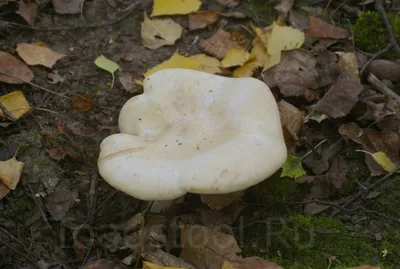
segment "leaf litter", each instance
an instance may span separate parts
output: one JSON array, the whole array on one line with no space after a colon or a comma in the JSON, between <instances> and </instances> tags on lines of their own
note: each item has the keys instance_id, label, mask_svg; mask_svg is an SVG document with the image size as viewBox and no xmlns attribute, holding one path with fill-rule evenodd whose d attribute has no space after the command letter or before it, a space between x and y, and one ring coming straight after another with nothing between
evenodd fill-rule
<instances>
[{"instance_id":1,"label":"leaf litter","mask_svg":"<svg viewBox=\"0 0 400 269\"><path fill-rule=\"evenodd\" d=\"M10 101L0 100L7 110L19 118L31 110L29 103L33 104L34 119L42 129L40 133L43 139L42 151L62 167L52 181L46 177L43 181L44 189L35 196L45 201L45 206L38 209L46 212L54 223L85 223L93 217L93 195L89 192L80 192L92 186L99 191L86 166L71 170L68 161L89 163L102 138L95 134L101 130L116 130L116 111L125 97L121 97L121 91L136 95L142 91L140 76L146 77L159 70L167 68L186 68L235 77L255 77L267 83L276 97L280 113L282 128L289 153L287 161L280 172L282 179L292 178L296 184L309 187L304 199L320 199L329 201L341 195L349 182L347 177L351 170L348 151L352 150L354 156L363 156L372 176L383 175L398 166L399 107L395 100L368 89L372 93L368 96L358 61L359 54L348 50L350 33L347 29L325 22L320 9L312 7L299 8L290 0L279 1L275 7L278 15L265 28L255 19L244 25L242 20L249 16L241 12L247 1L231 0L219 0L211 6L198 0L168 1L155 0L142 3L144 16L141 23L139 13L133 16L138 23L135 29L131 24L129 30L121 29L119 37L107 30L104 41L95 40L102 46L101 53L86 52L99 68L112 74L111 88L88 92L87 88L96 87L100 82L92 74L86 75L76 68L85 57L80 56L78 62L73 62L80 50L71 50L69 56L55 53L40 42L34 43L25 39L16 46L17 55L29 65L34 65L34 75L27 65L12 55L14 48L2 47L5 52L0 52L0 71L30 82L36 75L39 80L68 93L72 98L66 110L72 124L55 124L51 117L37 115L35 109L48 103L34 93L25 96L25 89L8 88L6 92L19 93ZM240 257L241 250L233 233L235 221L246 206L246 191L227 195L199 195L199 206L190 215L176 215L172 222L165 216L153 219L151 213L138 224L128 228L131 234L123 239L117 231L105 232L100 235L104 249L113 253L129 250L123 261L133 265L141 256L144 268L235 268L283 268L277 264L259 257ZM86 9L91 7L82 1L51 1L57 14L75 14L81 18L78 28L85 23ZM383 62L378 59L371 62L365 71L379 74L378 79L398 80L395 61ZM171 251L169 223L178 223L182 246L180 255ZM331 207L327 204L308 203L303 208L305 215L317 215ZM82 259L91 252L92 245L87 249L80 243L72 248L76 256ZM32 26L35 22L37 9L27 6L25 20ZM96 266L125 266L105 259L94 263L88 262L85 267ZM25 84L22 80L0 74L0 81L10 84ZM50 70L61 58L72 64L66 69ZM51 104L42 110L54 116L53 110L58 111L62 104ZM88 204L88 219L80 211L84 203L75 208L81 199ZM140 57L118 54L128 46ZM367 105L361 120L355 116L361 103ZM0 186L0 198L4 197L10 190L4 184ZM110 108L101 110L94 105L94 100ZM287 253L279 253L274 259L288 259ZM123 61L112 61L102 55L103 51L112 57ZM110 210L117 200L112 198L110 205L100 204ZM312 144L304 139L311 129ZM82 35L81 44L93 44ZM108 4L115 9L120 4L113 1ZM217 239L225 244L216 244L211 239ZM223 224L227 229L215 232ZM79 185L68 184L78 179ZM327 130L327 123L336 126ZM129 36L135 30L138 36ZM239 26L233 22L240 18ZM99 213L95 221L102 219ZM119 82L114 86L115 76ZM65 176L73 178L66 182ZM338 139L341 135L345 142ZM78 79L81 75L87 79ZM44 23L39 15L39 22ZM73 44L78 49L80 44Z\"/></svg>"}]
</instances>

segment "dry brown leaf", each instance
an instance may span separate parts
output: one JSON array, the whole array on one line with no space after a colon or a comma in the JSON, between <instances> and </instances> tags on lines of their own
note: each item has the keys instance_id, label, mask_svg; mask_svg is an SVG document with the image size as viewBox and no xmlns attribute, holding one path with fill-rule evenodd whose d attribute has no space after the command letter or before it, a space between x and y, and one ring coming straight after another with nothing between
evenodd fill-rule
<instances>
[{"instance_id":1,"label":"dry brown leaf","mask_svg":"<svg viewBox=\"0 0 400 269\"><path fill-rule=\"evenodd\" d=\"M336 54L328 51L324 51L318 54L318 60L317 69L320 75L319 76L320 80L319 81L319 87L325 87L330 85L335 82L338 77L340 73L340 70L337 62L337 58Z\"/></svg>"},{"instance_id":2,"label":"dry brown leaf","mask_svg":"<svg viewBox=\"0 0 400 269\"><path fill-rule=\"evenodd\" d=\"M250 43L246 36L238 32L227 32L220 28L213 36L209 38L204 40L200 40L198 47L203 51L221 60L226 56L227 52L231 49L240 49L245 50L249 47Z\"/></svg>"},{"instance_id":3,"label":"dry brown leaf","mask_svg":"<svg viewBox=\"0 0 400 269\"><path fill-rule=\"evenodd\" d=\"M325 95L313 106L312 110L317 111L323 113L332 118L337 118L346 116L351 110L358 101L358 95L362 92L363 88L358 78L353 73L345 72L340 75L336 81Z\"/></svg>"},{"instance_id":4,"label":"dry brown leaf","mask_svg":"<svg viewBox=\"0 0 400 269\"><path fill-rule=\"evenodd\" d=\"M372 129L368 128L361 129L357 124L353 123L344 124L339 127L339 132L344 138L350 139L359 144L363 146L363 150L373 153L381 151L385 153L395 165L400 165L400 158L399 154L400 146L400 137L398 134L391 132L378 132ZM371 176L377 176L382 175L387 173L373 158L370 154L365 154L365 160L371 172Z\"/></svg>"},{"instance_id":5,"label":"dry brown leaf","mask_svg":"<svg viewBox=\"0 0 400 269\"><path fill-rule=\"evenodd\" d=\"M236 7L239 4L240 0L217 0L218 3L224 6L226 6L232 8Z\"/></svg>"},{"instance_id":6,"label":"dry brown leaf","mask_svg":"<svg viewBox=\"0 0 400 269\"><path fill-rule=\"evenodd\" d=\"M5 52L1 51L0 52L0 72L3 72L24 80L30 82L34 78L34 74L33 73L26 64L25 64L13 56ZM7 83L14 84L22 84L26 82L24 82L18 79L5 75L0 74L0 81Z\"/></svg>"},{"instance_id":7,"label":"dry brown leaf","mask_svg":"<svg viewBox=\"0 0 400 269\"><path fill-rule=\"evenodd\" d=\"M210 229L201 225L184 225L181 230L181 242L182 248L181 257L192 264L199 269L220 269L224 263L224 258L234 260L239 257L235 254L241 251L234 237L230 235L219 232L219 229Z\"/></svg>"},{"instance_id":8,"label":"dry brown leaf","mask_svg":"<svg viewBox=\"0 0 400 269\"><path fill-rule=\"evenodd\" d=\"M349 37L349 33L346 29L329 24L322 20L311 15L310 20L310 27L304 32L309 36L310 36L318 38L325 38L342 39L346 39Z\"/></svg>"},{"instance_id":9,"label":"dry brown leaf","mask_svg":"<svg viewBox=\"0 0 400 269\"><path fill-rule=\"evenodd\" d=\"M29 1L19 0L18 3L19 7L17 11L15 12L18 14L23 18L24 18L27 23L34 26L37 15L38 7L38 6L36 2L34 1Z\"/></svg>"},{"instance_id":10,"label":"dry brown leaf","mask_svg":"<svg viewBox=\"0 0 400 269\"><path fill-rule=\"evenodd\" d=\"M142 42L145 47L151 49L156 49L168 45L173 45L177 39L181 37L183 29L180 25L171 19L152 19L152 20L148 18L147 13L144 13L144 20L141 24L141 32Z\"/></svg>"},{"instance_id":11,"label":"dry brown leaf","mask_svg":"<svg viewBox=\"0 0 400 269\"><path fill-rule=\"evenodd\" d=\"M171 267L179 268L196 269L195 267L186 261L182 259L172 255L160 249L158 249L153 252L147 252L141 253L141 257L145 260L154 264L160 264L164 266Z\"/></svg>"},{"instance_id":12,"label":"dry brown leaf","mask_svg":"<svg viewBox=\"0 0 400 269\"><path fill-rule=\"evenodd\" d=\"M87 97L73 92L72 97L72 104L75 109L81 112L85 112L90 110L93 106L93 101L91 97Z\"/></svg>"},{"instance_id":13,"label":"dry brown leaf","mask_svg":"<svg viewBox=\"0 0 400 269\"><path fill-rule=\"evenodd\" d=\"M217 22L220 16L217 12L205 11L202 11L198 12L189 14L188 18L189 22L189 30L193 30L200 29L204 28Z\"/></svg>"},{"instance_id":14,"label":"dry brown leaf","mask_svg":"<svg viewBox=\"0 0 400 269\"><path fill-rule=\"evenodd\" d=\"M24 163L16 160L16 159L15 155L14 157L6 161L0 161L0 180L5 186L11 190L15 189L19 181L24 167Z\"/></svg>"},{"instance_id":15,"label":"dry brown leaf","mask_svg":"<svg viewBox=\"0 0 400 269\"><path fill-rule=\"evenodd\" d=\"M326 147L323 145L314 150L319 153L319 157L317 154L312 154L307 157L303 159L303 164L313 171L312 172L316 175L320 175L326 172L329 168L331 159L337 155L343 146L342 140L338 140L338 141Z\"/></svg>"},{"instance_id":16,"label":"dry brown leaf","mask_svg":"<svg viewBox=\"0 0 400 269\"><path fill-rule=\"evenodd\" d=\"M33 44L21 43L17 45L16 51L21 58L29 65L42 65L51 69L55 63L62 58L66 56L53 51L47 47L41 45Z\"/></svg>"},{"instance_id":17,"label":"dry brown leaf","mask_svg":"<svg viewBox=\"0 0 400 269\"><path fill-rule=\"evenodd\" d=\"M52 159L59 161L64 159L68 156L72 158L76 158L78 155L74 150L68 147L55 147L57 148L46 149L46 151Z\"/></svg>"},{"instance_id":18,"label":"dry brown leaf","mask_svg":"<svg viewBox=\"0 0 400 269\"><path fill-rule=\"evenodd\" d=\"M239 192L235 192L226 194L204 194L200 195L201 201L205 204L212 209L220 210L230 205L235 202L240 201L243 195L244 195L244 191L237 191Z\"/></svg>"},{"instance_id":19,"label":"dry brown leaf","mask_svg":"<svg viewBox=\"0 0 400 269\"><path fill-rule=\"evenodd\" d=\"M55 11L59 14L76 14L80 13L83 7L83 4L84 0L52 0L52 3Z\"/></svg>"},{"instance_id":20,"label":"dry brown leaf","mask_svg":"<svg viewBox=\"0 0 400 269\"><path fill-rule=\"evenodd\" d=\"M303 96L310 101L315 100L319 98L319 93L313 90L318 89L318 78L319 74L315 68L317 61L315 57L310 53L296 48L295 50L282 52L282 57L280 63L264 72L264 82L270 87L279 87L281 93L285 96Z\"/></svg>"},{"instance_id":21,"label":"dry brown leaf","mask_svg":"<svg viewBox=\"0 0 400 269\"><path fill-rule=\"evenodd\" d=\"M368 66L367 71L372 72L376 77L380 79L384 79L392 81L396 81L400 80L400 64L399 64L395 62L382 59L376 59L378 60L373 60Z\"/></svg>"},{"instance_id":22,"label":"dry brown leaf","mask_svg":"<svg viewBox=\"0 0 400 269\"><path fill-rule=\"evenodd\" d=\"M296 107L289 103L283 100L282 100L278 102L279 113L280 111L281 124L286 127L289 132L295 140L298 140L298 134L299 132L305 116L305 112L300 110Z\"/></svg>"},{"instance_id":23,"label":"dry brown leaf","mask_svg":"<svg viewBox=\"0 0 400 269\"><path fill-rule=\"evenodd\" d=\"M115 261L110 259L99 259L101 260L91 261L90 261L84 264L83 269L128 269L130 268L126 265L120 262Z\"/></svg>"},{"instance_id":24,"label":"dry brown leaf","mask_svg":"<svg viewBox=\"0 0 400 269\"><path fill-rule=\"evenodd\" d=\"M247 257L245 258L239 259L237 260L227 261L224 263L230 263L232 269L284 269L275 263L267 260L262 259L258 257ZM229 268L228 266L227 269Z\"/></svg>"}]
</instances>

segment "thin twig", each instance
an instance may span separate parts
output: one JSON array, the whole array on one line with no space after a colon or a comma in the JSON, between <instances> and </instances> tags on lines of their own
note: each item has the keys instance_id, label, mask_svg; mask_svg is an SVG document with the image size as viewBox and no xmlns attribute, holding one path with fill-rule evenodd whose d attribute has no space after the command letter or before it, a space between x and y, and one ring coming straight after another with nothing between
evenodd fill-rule
<instances>
[{"instance_id":1,"label":"thin twig","mask_svg":"<svg viewBox=\"0 0 400 269\"><path fill-rule=\"evenodd\" d=\"M12 239L20 244L24 249L24 250L28 252L28 250L24 244L23 243L23 242L18 239L11 234L6 230L4 228L0 227L0 231L2 232Z\"/></svg>"},{"instance_id":2,"label":"thin twig","mask_svg":"<svg viewBox=\"0 0 400 269\"><path fill-rule=\"evenodd\" d=\"M34 268L41 269L37 264L37 263L30 258L30 257L23 253L11 246L12 245L7 244L7 242L3 241L0 238L0 243L4 244L6 246L17 254L21 256L31 264Z\"/></svg>"},{"instance_id":3,"label":"thin twig","mask_svg":"<svg viewBox=\"0 0 400 269\"><path fill-rule=\"evenodd\" d=\"M375 88L387 96L391 97L399 103L400 103L400 96L398 95L392 90L388 87L371 72L370 72L367 78L367 81L372 84Z\"/></svg>"},{"instance_id":4,"label":"thin twig","mask_svg":"<svg viewBox=\"0 0 400 269\"><path fill-rule=\"evenodd\" d=\"M388 46L378 52L371 57L363 66L360 72L360 74L363 74L365 70L374 59L375 59L386 52L391 48L392 48L393 44L391 43L389 44L388 45Z\"/></svg>"},{"instance_id":5,"label":"thin twig","mask_svg":"<svg viewBox=\"0 0 400 269\"><path fill-rule=\"evenodd\" d=\"M386 28L389 38L390 41L393 45L395 50L400 57L400 48L394 36L390 23L383 5L382 0L376 0L375 4L375 8L380 14L382 18Z\"/></svg>"},{"instance_id":6,"label":"thin twig","mask_svg":"<svg viewBox=\"0 0 400 269\"><path fill-rule=\"evenodd\" d=\"M16 121L17 119L17 117L10 112L2 103L0 100L0 109L3 111L4 115L5 115L11 118L13 120L11 121Z\"/></svg>"},{"instance_id":7,"label":"thin twig","mask_svg":"<svg viewBox=\"0 0 400 269\"><path fill-rule=\"evenodd\" d=\"M31 193L32 197L32 198L35 202L38 208L38 210L39 210L44 221L50 230L52 230L52 228L48 221L46 216L44 212L41 207L41 205L37 199L36 200L36 196L29 183L27 183L27 185Z\"/></svg>"},{"instance_id":8,"label":"thin twig","mask_svg":"<svg viewBox=\"0 0 400 269\"><path fill-rule=\"evenodd\" d=\"M17 79L32 86L40 89L45 91L56 95L67 99L72 100L72 98L61 94L51 90L38 85L23 79L10 74L5 72L1 72L0 70L0 74L3 75L9 76L13 78Z\"/></svg>"},{"instance_id":9,"label":"thin twig","mask_svg":"<svg viewBox=\"0 0 400 269\"><path fill-rule=\"evenodd\" d=\"M109 22L101 23L96 23L71 27L63 27L43 28L37 27L19 24L17 23L9 23L10 26L16 28L29 29L37 31L66 31L84 29L102 28L108 26L115 24L116 24L122 21L130 15L131 15L135 8L140 2L141 1L136 2L130 6L130 8L127 12L127 13L121 16L117 19L113 21Z\"/></svg>"}]
</instances>

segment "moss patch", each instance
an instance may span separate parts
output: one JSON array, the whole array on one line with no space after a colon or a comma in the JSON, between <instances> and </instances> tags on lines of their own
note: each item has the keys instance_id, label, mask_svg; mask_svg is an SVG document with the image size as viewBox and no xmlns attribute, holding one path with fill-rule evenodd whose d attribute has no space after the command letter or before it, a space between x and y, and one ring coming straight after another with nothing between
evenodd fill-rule
<instances>
[{"instance_id":1,"label":"moss patch","mask_svg":"<svg viewBox=\"0 0 400 269\"><path fill-rule=\"evenodd\" d=\"M367 52L374 53L379 51L383 49L390 43L387 31L384 25L382 18L378 12L367 11L361 13L352 30L353 30L355 45L362 50ZM400 16L396 13L392 13L388 12L388 17L396 40L400 40ZM383 55L386 57L390 57L394 55L394 51L392 50Z\"/></svg>"}]
</instances>

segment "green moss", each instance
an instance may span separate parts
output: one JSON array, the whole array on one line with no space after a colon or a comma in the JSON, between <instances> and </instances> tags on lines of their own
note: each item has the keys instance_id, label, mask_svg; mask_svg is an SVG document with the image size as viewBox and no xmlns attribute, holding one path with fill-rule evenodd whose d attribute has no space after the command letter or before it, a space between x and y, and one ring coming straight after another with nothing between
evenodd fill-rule
<instances>
[{"instance_id":1,"label":"green moss","mask_svg":"<svg viewBox=\"0 0 400 269\"><path fill-rule=\"evenodd\" d=\"M353 31L355 44L360 49L370 53L375 53L383 49L390 43L387 31L384 25L382 18L378 12L366 11L368 12L362 12L353 27ZM396 40L400 40L400 16L395 13L388 12L388 17ZM385 54L386 57L390 57L394 54L394 50L392 50Z\"/></svg>"},{"instance_id":2,"label":"green moss","mask_svg":"<svg viewBox=\"0 0 400 269\"><path fill-rule=\"evenodd\" d=\"M263 221L259 220L249 227L244 228L242 232L243 244L243 256L259 256L275 262L287 269L291 269L328 268L329 262L328 257L334 256L341 262L332 264L331 268L346 268L358 266L364 264L370 264L374 257L378 259L378 264L386 268L395 264L394 255L389 255L385 258L382 257L381 251L385 249L392 253L399 249L393 241L388 241L376 242L355 233L350 233L347 225L336 218L326 217L313 217L298 214L281 218L265 217Z\"/></svg>"},{"instance_id":3,"label":"green moss","mask_svg":"<svg viewBox=\"0 0 400 269\"><path fill-rule=\"evenodd\" d=\"M246 0L248 1L244 1L241 11L249 17L253 19L256 23L258 27L264 27L270 25L277 17L277 12L274 7L275 4L268 1L262 0Z\"/></svg>"}]
</instances>

